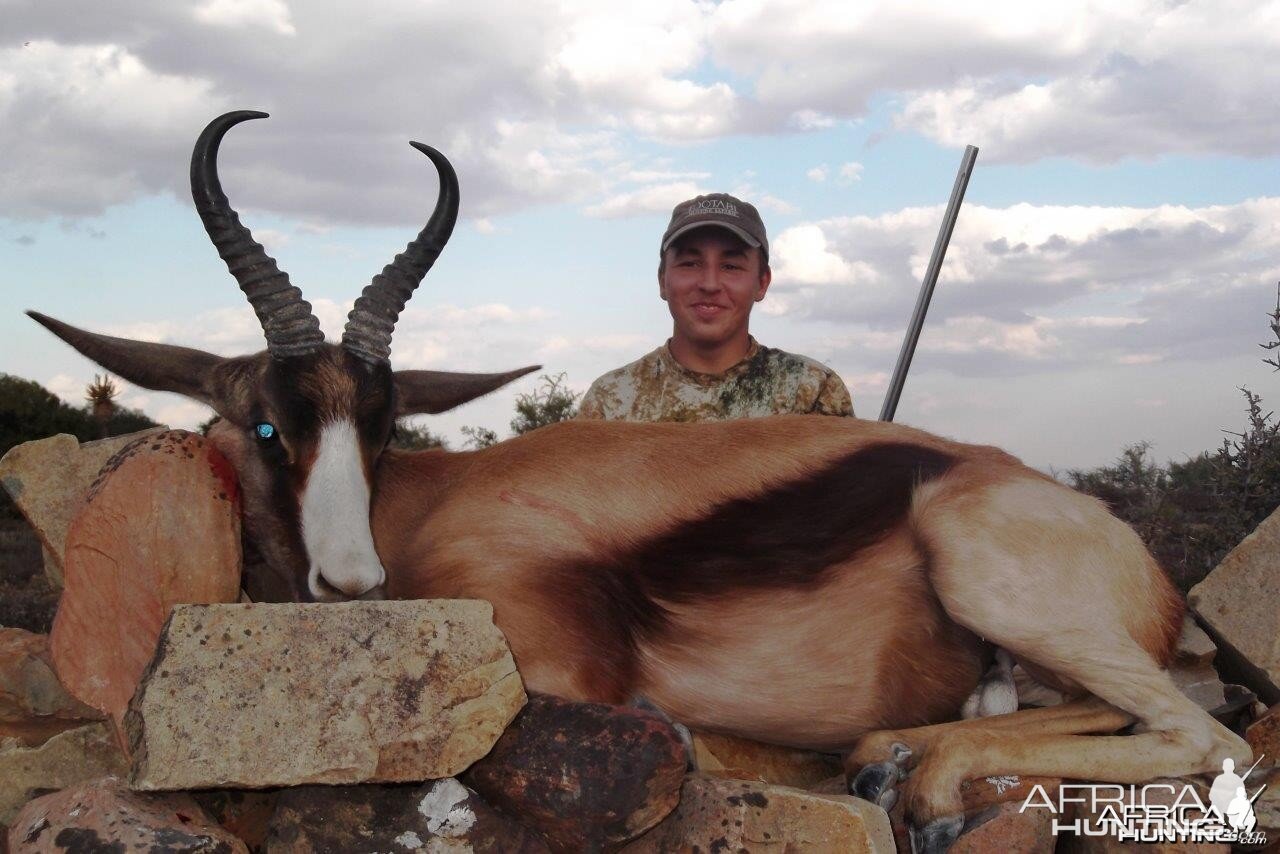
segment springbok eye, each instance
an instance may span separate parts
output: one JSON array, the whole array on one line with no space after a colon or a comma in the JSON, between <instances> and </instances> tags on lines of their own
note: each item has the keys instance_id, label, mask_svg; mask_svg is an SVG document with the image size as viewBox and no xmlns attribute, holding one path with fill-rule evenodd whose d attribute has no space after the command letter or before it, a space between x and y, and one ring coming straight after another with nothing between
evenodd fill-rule
<instances>
[{"instance_id":1,"label":"springbok eye","mask_svg":"<svg viewBox=\"0 0 1280 854\"><path fill-rule=\"evenodd\" d=\"M277 434L275 426L267 422L261 422L255 425L254 430L255 435L261 440L267 441L276 438Z\"/></svg>"}]
</instances>

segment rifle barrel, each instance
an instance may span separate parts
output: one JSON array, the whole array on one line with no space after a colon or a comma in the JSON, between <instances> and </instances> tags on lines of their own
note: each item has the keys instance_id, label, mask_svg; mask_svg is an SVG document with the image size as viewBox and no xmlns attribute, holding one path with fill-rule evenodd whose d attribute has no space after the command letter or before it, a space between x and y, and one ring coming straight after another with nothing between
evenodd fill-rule
<instances>
[{"instance_id":1,"label":"rifle barrel","mask_svg":"<svg viewBox=\"0 0 1280 854\"><path fill-rule=\"evenodd\" d=\"M879 420L892 422L925 318L965 192L976 161L978 149L970 144L965 150L959 170L910 323L884 402Z\"/></svg>"}]
</instances>

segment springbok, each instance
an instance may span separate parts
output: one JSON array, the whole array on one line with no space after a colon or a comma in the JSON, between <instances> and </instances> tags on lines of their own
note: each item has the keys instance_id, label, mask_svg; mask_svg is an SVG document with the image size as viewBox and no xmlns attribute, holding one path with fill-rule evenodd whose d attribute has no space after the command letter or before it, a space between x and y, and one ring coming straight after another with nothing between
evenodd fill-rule
<instances>
[{"instance_id":1,"label":"springbok","mask_svg":"<svg viewBox=\"0 0 1280 854\"><path fill-rule=\"evenodd\" d=\"M326 343L308 304L240 222L219 185L215 154L227 129L264 113L241 111L214 119L195 144L191 176L196 207L213 242L255 310L265 332L267 351L237 358L89 333L34 312L31 316L90 359L141 387L184 394L209 405L221 416L208 435L234 465L244 486L245 530L279 577L283 598L329 601L363 596L483 598L491 602L528 688L576 699L620 703L640 695L684 724L792 746L845 752L854 793L886 804L902 793L919 850L943 851L962 829L961 782L990 774L1036 774L1124 783L1217 769L1225 756L1248 766L1250 747L1178 692L1165 670L1183 620L1183 601L1134 532L1093 499L1068 489L998 449L955 442L898 424L799 415L697 425L566 421L476 452L404 452L387 447L397 415L444 412L534 369L480 375L390 369L390 342L397 317L453 231L459 200L456 175L441 153L415 142L440 173L439 198L427 226L357 299L339 344ZM995 646L1009 651L1033 677L1075 697L1063 706L953 723ZM1137 720L1138 735L1084 735L1111 733Z\"/></svg>"}]
</instances>

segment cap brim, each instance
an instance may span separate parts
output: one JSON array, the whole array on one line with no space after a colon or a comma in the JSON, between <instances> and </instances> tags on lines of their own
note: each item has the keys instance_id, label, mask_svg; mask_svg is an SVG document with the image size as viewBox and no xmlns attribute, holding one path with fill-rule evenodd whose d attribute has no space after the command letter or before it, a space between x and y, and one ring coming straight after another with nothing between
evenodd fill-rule
<instances>
[{"instance_id":1,"label":"cap brim","mask_svg":"<svg viewBox=\"0 0 1280 854\"><path fill-rule=\"evenodd\" d=\"M743 229L734 225L715 220L705 221L706 220L687 224L679 228L668 237L661 247L661 251L665 252L675 240L684 234L696 229L707 227L718 227L732 232L750 246L756 248L761 246L760 241L753 237Z\"/></svg>"}]
</instances>

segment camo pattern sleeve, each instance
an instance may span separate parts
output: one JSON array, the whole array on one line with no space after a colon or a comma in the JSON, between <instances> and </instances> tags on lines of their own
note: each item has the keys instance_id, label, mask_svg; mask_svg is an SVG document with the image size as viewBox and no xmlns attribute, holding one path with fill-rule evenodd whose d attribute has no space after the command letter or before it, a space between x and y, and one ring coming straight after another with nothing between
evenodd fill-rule
<instances>
[{"instance_id":1,"label":"camo pattern sleeve","mask_svg":"<svg viewBox=\"0 0 1280 854\"><path fill-rule=\"evenodd\" d=\"M840 378L831 369L809 358L758 345L753 339L747 357L721 374L703 374L686 369L674 359L666 345L625 366L600 376L583 397L577 418L586 419L645 421L696 421L725 420L793 413L851 416L853 412L849 394Z\"/></svg>"}]
</instances>

